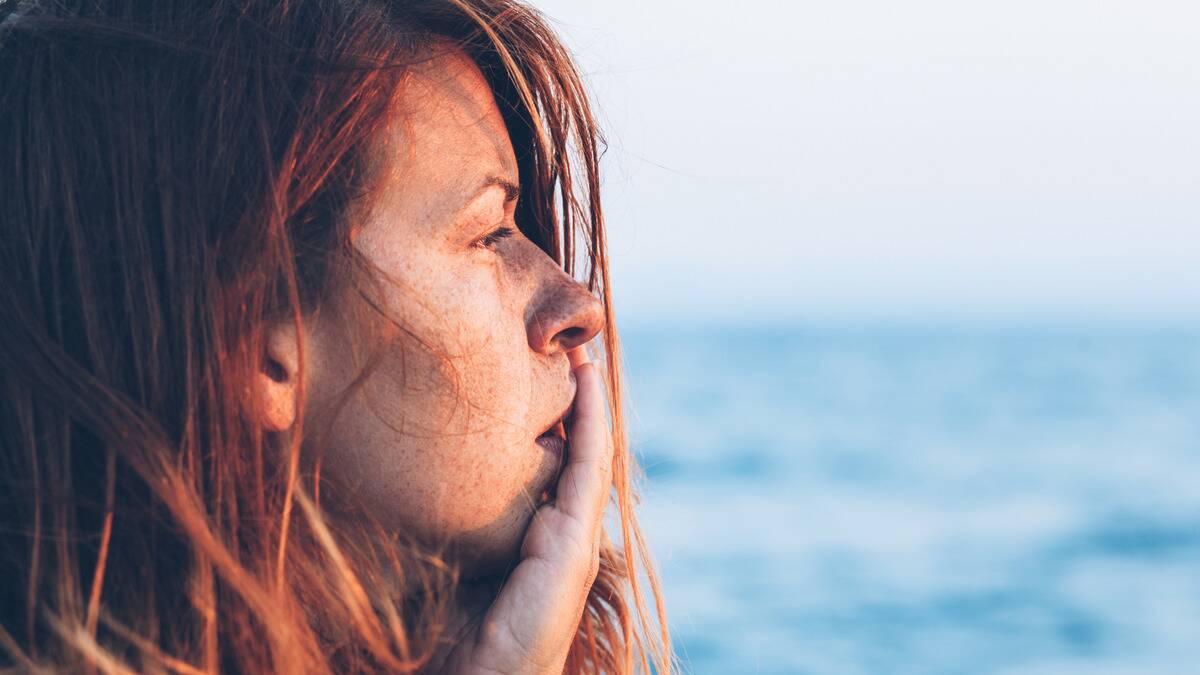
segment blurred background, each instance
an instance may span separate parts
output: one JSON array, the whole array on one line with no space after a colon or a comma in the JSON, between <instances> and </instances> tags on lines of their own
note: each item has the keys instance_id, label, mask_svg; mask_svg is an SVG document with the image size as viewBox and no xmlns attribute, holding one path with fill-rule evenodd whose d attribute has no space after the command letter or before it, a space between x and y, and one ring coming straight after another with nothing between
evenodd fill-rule
<instances>
[{"instance_id":1,"label":"blurred background","mask_svg":"<svg viewBox=\"0 0 1200 675\"><path fill-rule=\"evenodd\" d=\"M682 666L693 673L1172 673L1200 673L1200 37L1200 6L1190 1L1016 0L1004 3L744 0L740 3L536 0L578 55L609 134L605 184L617 303L626 349L634 446L646 467L643 519L665 582L671 627Z\"/></svg>"}]
</instances>

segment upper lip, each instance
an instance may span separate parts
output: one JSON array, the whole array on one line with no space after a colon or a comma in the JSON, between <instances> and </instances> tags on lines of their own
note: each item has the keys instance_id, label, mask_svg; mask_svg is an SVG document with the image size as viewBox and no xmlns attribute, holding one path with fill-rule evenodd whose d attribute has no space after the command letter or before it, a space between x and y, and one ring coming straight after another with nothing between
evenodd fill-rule
<instances>
[{"instance_id":1,"label":"upper lip","mask_svg":"<svg viewBox=\"0 0 1200 675\"><path fill-rule=\"evenodd\" d=\"M565 428L566 420L573 410L574 400L574 390L571 395L566 406L562 409L562 413L546 426L538 435L539 437L553 432L561 437L565 437ZM563 426L558 426L561 421Z\"/></svg>"}]
</instances>

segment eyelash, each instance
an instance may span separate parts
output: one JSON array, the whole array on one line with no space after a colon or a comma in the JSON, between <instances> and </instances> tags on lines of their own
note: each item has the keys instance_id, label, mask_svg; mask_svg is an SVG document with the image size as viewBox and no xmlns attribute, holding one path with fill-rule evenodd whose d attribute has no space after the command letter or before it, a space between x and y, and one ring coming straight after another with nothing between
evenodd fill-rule
<instances>
[{"instance_id":1,"label":"eyelash","mask_svg":"<svg viewBox=\"0 0 1200 675\"><path fill-rule=\"evenodd\" d=\"M475 244L481 248L493 249L502 240L515 234L515 230L507 226L502 226L491 232L486 235Z\"/></svg>"}]
</instances>

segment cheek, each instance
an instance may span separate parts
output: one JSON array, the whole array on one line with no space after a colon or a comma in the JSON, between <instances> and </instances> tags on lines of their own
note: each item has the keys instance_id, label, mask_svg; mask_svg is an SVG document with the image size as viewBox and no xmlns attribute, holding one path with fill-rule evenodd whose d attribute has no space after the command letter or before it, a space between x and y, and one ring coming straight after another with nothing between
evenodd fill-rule
<instances>
[{"instance_id":1,"label":"cheek","mask_svg":"<svg viewBox=\"0 0 1200 675\"><path fill-rule=\"evenodd\" d=\"M476 545L504 545L503 541L487 543L491 538L508 539L530 511L529 507L555 470L528 432L528 373L487 369L471 371L464 367L457 382L443 375L448 368L408 356L406 370L425 370L424 377L398 376L388 358L340 414L333 427L327 454L326 474L340 483L384 525L429 539L470 537L481 540ZM501 385L487 375L507 377ZM458 388L462 396L450 395Z\"/></svg>"},{"instance_id":2,"label":"cheek","mask_svg":"<svg viewBox=\"0 0 1200 675\"><path fill-rule=\"evenodd\" d=\"M512 520L526 509L528 500L537 496L539 479L546 473L545 456L533 442L531 414L533 383L527 344L523 334L512 330L510 323L486 310L470 314L470 320L461 323L456 345L450 346L448 362L423 364L430 377L423 388L406 392L404 407L407 415L424 414L427 419L446 420L439 428L421 429L400 439L413 466L414 483L423 482L419 489L429 494L426 515L449 534L482 530Z\"/></svg>"},{"instance_id":3,"label":"cheek","mask_svg":"<svg viewBox=\"0 0 1200 675\"><path fill-rule=\"evenodd\" d=\"M326 473L343 485L385 525L431 539L449 538L486 555L515 547L528 520L532 504L558 468L533 441L537 420L530 419L534 383L531 356L521 317L484 284L464 284L456 289L473 291L436 304L444 309L437 321L410 327L429 347L417 346L407 337L392 335L374 372L338 416L331 431Z\"/></svg>"}]
</instances>

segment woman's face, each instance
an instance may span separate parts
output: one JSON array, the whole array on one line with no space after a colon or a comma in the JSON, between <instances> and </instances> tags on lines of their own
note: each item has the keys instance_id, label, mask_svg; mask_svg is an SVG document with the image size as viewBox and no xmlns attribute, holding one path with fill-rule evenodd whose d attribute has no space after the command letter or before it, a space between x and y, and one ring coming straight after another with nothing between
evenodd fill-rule
<instances>
[{"instance_id":1,"label":"woman's face","mask_svg":"<svg viewBox=\"0 0 1200 675\"><path fill-rule=\"evenodd\" d=\"M534 441L563 416L575 396L566 351L591 339L604 326L601 303L518 230L513 220L518 167L504 122L482 73L463 52L450 52L418 65L404 80L387 126L371 151L380 179L375 190L350 211L354 246L378 269L378 291L344 290L318 312L308 340L310 429L327 429L322 474L365 506L384 526L433 541L450 541L452 554L474 575L495 571L516 557L535 504L558 474L561 455ZM380 358L365 382L329 422L327 414L363 368L371 348Z\"/></svg>"}]
</instances>

